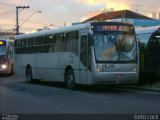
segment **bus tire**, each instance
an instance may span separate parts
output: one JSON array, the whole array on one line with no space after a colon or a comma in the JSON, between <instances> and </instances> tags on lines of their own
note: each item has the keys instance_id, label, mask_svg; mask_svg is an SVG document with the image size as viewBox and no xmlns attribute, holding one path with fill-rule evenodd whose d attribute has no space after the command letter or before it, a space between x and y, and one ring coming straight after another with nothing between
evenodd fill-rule
<instances>
[{"instance_id":1,"label":"bus tire","mask_svg":"<svg viewBox=\"0 0 160 120\"><path fill-rule=\"evenodd\" d=\"M26 76L27 82L32 83L33 83L33 80L32 71L31 67L27 66L26 71Z\"/></svg>"},{"instance_id":2,"label":"bus tire","mask_svg":"<svg viewBox=\"0 0 160 120\"><path fill-rule=\"evenodd\" d=\"M71 90L74 90L76 86L75 85L75 78L74 71L72 69L68 69L66 72L65 79L65 83L67 88Z\"/></svg>"}]
</instances>

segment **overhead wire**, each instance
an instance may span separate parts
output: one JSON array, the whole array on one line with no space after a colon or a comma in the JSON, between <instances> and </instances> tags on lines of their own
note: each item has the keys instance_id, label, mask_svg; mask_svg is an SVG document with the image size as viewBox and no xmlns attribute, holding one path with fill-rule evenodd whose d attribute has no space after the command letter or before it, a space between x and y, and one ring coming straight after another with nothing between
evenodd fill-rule
<instances>
[{"instance_id":1,"label":"overhead wire","mask_svg":"<svg viewBox=\"0 0 160 120\"><path fill-rule=\"evenodd\" d=\"M11 4L3 2L0 2L0 4L6 5L12 7L16 7L16 5Z\"/></svg>"},{"instance_id":2,"label":"overhead wire","mask_svg":"<svg viewBox=\"0 0 160 120\"><path fill-rule=\"evenodd\" d=\"M24 21L30 23L42 25L47 26L51 26L58 27L56 25L52 24L48 24L37 22L30 21L26 20L28 21L21 19L20 20L20 21Z\"/></svg>"},{"instance_id":3,"label":"overhead wire","mask_svg":"<svg viewBox=\"0 0 160 120\"><path fill-rule=\"evenodd\" d=\"M24 21L30 23L37 24L45 26L51 26L58 27L56 25L52 24L47 24L35 22L30 21L26 21L22 19L20 19L20 21ZM0 4L12 7L14 7L15 9L16 5L15 5L4 2L0 2ZM0 13L0 15L3 15L8 14L14 12L13 10L11 11L12 10L8 11L7 11ZM21 29L34 29L32 28L24 28L24 27ZM20 12L24 9L20 9L20 11L18 12ZM13 29L9 29L15 31L14 28ZM5 25L7 25L6 23ZM8 25L10 25L9 23ZM1 25L2 25L2 24L1 23Z\"/></svg>"}]
</instances>

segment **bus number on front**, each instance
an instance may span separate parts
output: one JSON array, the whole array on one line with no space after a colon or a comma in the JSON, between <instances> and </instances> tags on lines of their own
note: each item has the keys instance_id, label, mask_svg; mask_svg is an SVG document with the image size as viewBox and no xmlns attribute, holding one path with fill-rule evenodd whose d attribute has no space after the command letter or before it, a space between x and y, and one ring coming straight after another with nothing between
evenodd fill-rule
<instances>
[{"instance_id":1,"label":"bus number on front","mask_svg":"<svg viewBox=\"0 0 160 120\"><path fill-rule=\"evenodd\" d=\"M114 69L115 68L115 64L106 64L106 68Z\"/></svg>"}]
</instances>

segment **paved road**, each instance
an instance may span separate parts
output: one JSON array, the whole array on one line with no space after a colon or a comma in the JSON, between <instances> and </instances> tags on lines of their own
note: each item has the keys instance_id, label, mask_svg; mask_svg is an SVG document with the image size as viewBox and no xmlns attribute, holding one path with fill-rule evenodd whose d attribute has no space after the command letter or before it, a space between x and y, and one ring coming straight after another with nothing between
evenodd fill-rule
<instances>
[{"instance_id":1,"label":"paved road","mask_svg":"<svg viewBox=\"0 0 160 120\"><path fill-rule=\"evenodd\" d=\"M149 113L156 114L160 113L160 94L152 92L133 91L117 88L115 88L110 90L103 88L89 87L89 88L82 86L77 89L79 90L72 91L65 88L63 84L59 83L47 82L41 82L37 84L30 84L26 82L24 78L18 77L14 75L12 76L0 76L0 113L29 114L66 114L70 113L77 114L110 114L108 113L115 114L142 114Z\"/></svg>"}]
</instances>

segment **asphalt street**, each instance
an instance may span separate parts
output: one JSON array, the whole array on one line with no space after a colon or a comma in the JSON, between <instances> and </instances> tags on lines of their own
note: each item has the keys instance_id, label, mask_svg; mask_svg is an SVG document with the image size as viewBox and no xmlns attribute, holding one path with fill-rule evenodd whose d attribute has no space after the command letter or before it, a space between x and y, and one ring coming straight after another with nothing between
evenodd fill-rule
<instances>
[{"instance_id":1,"label":"asphalt street","mask_svg":"<svg viewBox=\"0 0 160 120\"><path fill-rule=\"evenodd\" d=\"M101 87L79 86L77 90L70 90L66 89L63 83L46 82L42 82L35 84L30 84L26 82L25 78L22 78L15 75L10 76L0 76L0 113L28 114L160 114L160 93L142 91L125 89L115 87L115 88L111 89L107 89L103 87Z\"/></svg>"}]
</instances>

